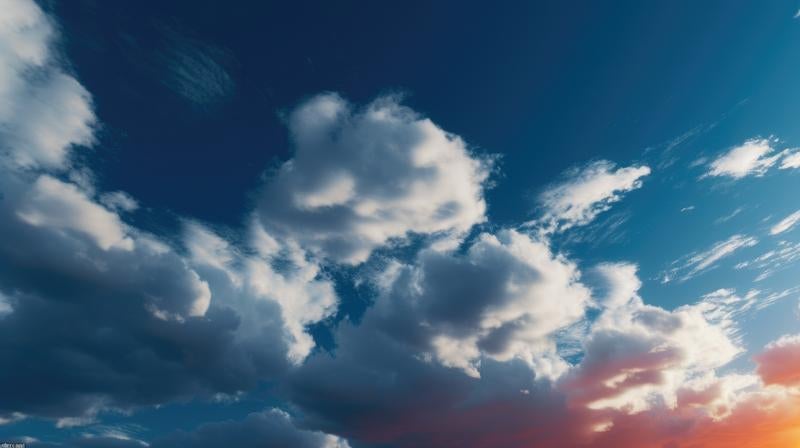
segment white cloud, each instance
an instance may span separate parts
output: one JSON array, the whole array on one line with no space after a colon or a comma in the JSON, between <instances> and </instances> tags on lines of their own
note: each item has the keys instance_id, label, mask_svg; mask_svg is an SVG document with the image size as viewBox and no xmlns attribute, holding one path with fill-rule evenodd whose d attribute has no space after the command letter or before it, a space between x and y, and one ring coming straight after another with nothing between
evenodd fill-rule
<instances>
[{"instance_id":1,"label":"white cloud","mask_svg":"<svg viewBox=\"0 0 800 448\"><path fill-rule=\"evenodd\" d=\"M356 110L338 95L324 93L296 107L288 121L295 151L293 159L285 163L265 186L259 211L263 227L277 238L290 239L321 256L343 263L360 263L368 257L372 250L409 233L461 235L485 219L484 185L492 163L473 156L463 141L398 103L396 98L388 97L378 99L362 110Z\"/></svg>"},{"instance_id":2,"label":"white cloud","mask_svg":"<svg viewBox=\"0 0 800 448\"><path fill-rule=\"evenodd\" d=\"M736 294L736 290L723 288L712 292L703 296L701 300L696 304L692 306L702 313L707 320L725 330L731 338L737 342L741 342L741 335L737 325L738 320L741 316L757 307L761 293L759 290L750 290L743 297Z\"/></svg>"},{"instance_id":3,"label":"white cloud","mask_svg":"<svg viewBox=\"0 0 800 448\"><path fill-rule=\"evenodd\" d=\"M0 149L11 163L25 167L64 168L69 147L73 145L90 145L93 141L93 127L95 119L89 94L75 79L61 71L57 64L51 63L52 56L49 50L50 40L54 33L51 25L38 7L32 2L21 0L1 0L0 7L4 14L0 21L0 143Z\"/></svg>"},{"instance_id":4,"label":"white cloud","mask_svg":"<svg viewBox=\"0 0 800 448\"><path fill-rule=\"evenodd\" d=\"M796 149L784 151L783 158L781 162L780 169L796 169L800 168L800 150Z\"/></svg>"},{"instance_id":5,"label":"white cloud","mask_svg":"<svg viewBox=\"0 0 800 448\"><path fill-rule=\"evenodd\" d=\"M715 243L712 247L705 251L691 254L672 263L673 267L662 274L662 282L666 283L676 279L680 281L685 281L703 272L712 268L721 260L731 255L740 249L754 246L759 242L756 238L744 235L736 234L725 240Z\"/></svg>"},{"instance_id":6,"label":"white cloud","mask_svg":"<svg viewBox=\"0 0 800 448\"><path fill-rule=\"evenodd\" d=\"M581 364L560 384L570 397L571 403L597 410L608 409L620 410L630 414L637 413L659 406L674 408L678 405L678 392L689 383L713 375L715 369L728 363L742 351L730 338L730 329L722 322L712 323L707 317L708 306L684 306L672 311L644 304L635 289L641 284L636 277L634 265L621 263L602 266L600 272L608 277L608 282L616 287L611 289L613 300L603 300L603 311L593 324L584 346L585 356Z\"/></svg>"},{"instance_id":7,"label":"white cloud","mask_svg":"<svg viewBox=\"0 0 800 448\"><path fill-rule=\"evenodd\" d=\"M795 227L795 226L800 220L800 209L785 218L773 226L770 230L770 235L777 235L788 231Z\"/></svg>"},{"instance_id":8,"label":"white cloud","mask_svg":"<svg viewBox=\"0 0 800 448\"><path fill-rule=\"evenodd\" d=\"M718 177L723 176L739 179L750 175L761 176L779 160L780 154L769 156L774 152L769 139L752 139L746 141L741 145L733 148L713 161L709 166L709 170L704 176Z\"/></svg>"},{"instance_id":9,"label":"white cloud","mask_svg":"<svg viewBox=\"0 0 800 448\"><path fill-rule=\"evenodd\" d=\"M81 233L91 238L98 246L104 250L115 248L126 250L133 250L134 241L128 236L123 223L117 215L92 201L73 184L65 183L47 175L41 175L27 194L25 204L17 212L18 217L30 225L62 231L66 230Z\"/></svg>"},{"instance_id":10,"label":"white cloud","mask_svg":"<svg viewBox=\"0 0 800 448\"><path fill-rule=\"evenodd\" d=\"M576 169L566 173L568 179L562 183L549 187L539 197L539 202L543 210L543 215L540 219L527 223L528 226L541 226L545 232L563 231L572 227L588 224L599 214L609 209L612 204L621 200L623 194L641 187L642 178L650 174L650 168L646 166L633 166L615 169L615 165L607 161L598 161L580 169Z\"/></svg>"},{"instance_id":11,"label":"white cloud","mask_svg":"<svg viewBox=\"0 0 800 448\"><path fill-rule=\"evenodd\" d=\"M248 247L255 249L255 254L244 253L215 233L196 222L187 222L183 239L188 249L192 263L199 268L204 267L214 269L224 274L225 280L212 278L210 285L220 299L242 314L243 323L240 332L253 336L257 335L267 320L260 321L262 314L254 310L252 302L265 301L276 304L280 311L280 321L288 349L288 358L295 363L301 363L315 346L314 339L306 332L306 326L320 321L332 315L336 310L338 300L331 282L323 276L318 265L308 260L305 253L296 246L279 244L255 224ZM264 239L270 239L271 245L266 251L262 251ZM276 269L275 264L281 264L284 268Z\"/></svg>"},{"instance_id":12,"label":"white cloud","mask_svg":"<svg viewBox=\"0 0 800 448\"><path fill-rule=\"evenodd\" d=\"M116 191L114 192L105 193L100 196L99 201L101 203L111 210L119 212L131 212L137 210L139 206L138 202L128 194L122 191Z\"/></svg>"},{"instance_id":13,"label":"white cloud","mask_svg":"<svg viewBox=\"0 0 800 448\"><path fill-rule=\"evenodd\" d=\"M754 281L758 282L766 279L775 273L788 267L800 260L800 243L793 243L786 241L780 241L775 248L768 251L751 260L741 262L736 265L736 269L756 269L761 271Z\"/></svg>"},{"instance_id":14,"label":"white cloud","mask_svg":"<svg viewBox=\"0 0 800 448\"><path fill-rule=\"evenodd\" d=\"M638 266L628 263L604 263L597 266L595 270L601 277L604 280L605 286L603 293L599 295L599 302L606 308L615 308L623 305L627 303L633 298L638 297L638 292L642 284L637 274Z\"/></svg>"},{"instance_id":15,"label":"white cloud","mask_svg":"<svg viewBox=\"0 0 800 448\"><path fill-rule=\"evenodd\" d=\"M32 383L19 376L0 381L0 422L7 422L22 414L51 419L60 425L81 424L110 409L125 411L180 400L209 398L217 394L236 394L283 373L292 362L307 355L314 343L304 326L334 312L336 302L332 287L316 264L292 262L285 272L260 254L267 246L263 237L254 255L266 266L249 283L266 282L270 297L256 294L256 286L242 282L238 287L218 272L221 267L250 280L238 249L220 239L208 238L189 248L188 259L165 240L126 223L120 213L134 211L139 204L126 193L96 191L93 173L72 156L76 145L92 144L95 119L89 93L66 72L56 49L55 29L33 0L0 0L0 217L0 350L9 364L27 363L42 372L70 372L71 380ZM92 372L102 372L104 381L92 381ZM49 325L58 321L70 322L69 326ZM280 257L284 247L275 243Z\"/></svg>"},{"instance_id":16,"label":"white cloud","mask_svg":"<svg viewBox=\"0 0 800 448\"><path fill-rule=\"evenodd\" d=\"M568 366L556 353L554 334L583 318L590 292L579 281L579 272L574 264L553 253L546 244L512 230L505 230L496 235L486 234L480 235L463 256L427 250L421 253L416 265L392 264L377 283L382 286L373 316L381 323L381 327L398 339L407 341L446 366L459 368L473 376L478 376L481 358L503 361L518 359L526 362L539 377L554 378L564 373Z\"/></svg>"}]
</instances>

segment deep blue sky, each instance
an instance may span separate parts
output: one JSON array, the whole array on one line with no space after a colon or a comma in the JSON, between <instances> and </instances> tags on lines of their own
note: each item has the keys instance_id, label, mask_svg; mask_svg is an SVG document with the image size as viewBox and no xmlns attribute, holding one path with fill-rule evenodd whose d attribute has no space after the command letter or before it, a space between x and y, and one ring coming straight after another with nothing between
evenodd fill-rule
<instances>
[{"instance_id":1,"label":"deep blue sky","mask_svg":"<svg viewBox=\"0 0 800 448\"><path fill-rule=\"evenodd\" d=\"M791 21L792 2L664 2L509 2L489 7L477 2L411 2L368 3L262 2L237 5L226 2L115 2L79 1L52 5L65 34L65 50L81 80L92 93L104 125L102 137L108 148L97 155L105 187L128 191L147 205L219 223L237 223L247 208L243 193L252 189L265 166L290 156L280 112L320 91L335 91L359 104L387 91L407 93L406 103L481 150L503 154L503 177L490 195L491 216L500 223L524 218L530 207L525 191L534 191L567 167L601 156L622 162L638 158L644 148L671 139L700 124L715 122L746 99L751 105L730 120L746 115L748 124L761 136L783 131L797 104L795 94L779 87L796 80L796 24ZM218 49L235 86L229 97L201 107L175 94L163 82L167 68L162 56L172 50L175 34ZM773 111L779 122L753 123L765 110ZM737 141L734 127L724 137Z\"/></svg>"}]
</instances>

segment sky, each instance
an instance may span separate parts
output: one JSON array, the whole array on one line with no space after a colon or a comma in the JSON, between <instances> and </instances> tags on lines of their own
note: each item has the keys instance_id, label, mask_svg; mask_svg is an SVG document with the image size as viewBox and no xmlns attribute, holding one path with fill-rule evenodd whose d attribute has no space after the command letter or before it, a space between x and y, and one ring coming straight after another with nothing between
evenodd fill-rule
<instances>
[{"instance_id":1,"label":"sky","mask_svg":"<svg viewBox=\"0 0 800 448\"><path fill-rule=\"evenodd\" d=\"M800 2L692 1L369 2L71 1L0 0L0 441L41 448L204 447L208 446L332 448L491 447L783 448L800 445L800 130Z\"/></svg>"}]
</instances>

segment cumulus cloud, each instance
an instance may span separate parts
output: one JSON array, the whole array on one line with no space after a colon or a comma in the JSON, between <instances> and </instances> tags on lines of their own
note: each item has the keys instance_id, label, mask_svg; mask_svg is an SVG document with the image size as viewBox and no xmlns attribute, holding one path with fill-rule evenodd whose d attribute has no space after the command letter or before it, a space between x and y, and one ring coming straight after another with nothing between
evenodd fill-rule
<instances>
[{"instance_id":1,"label":"cumulus cloud","mask_svg":"<svg viewBox=\"0 0 800 448\"><path fill-rule=\"evenodd\" d=\"M26 367L0 371L0 423L31 417L51 418L63 427L90 424L106 409L129 410L176 400L238 393L253 387L260 381L279 376L309 352L314 343L303 327L330 314L336 303L331 285L321 278L318 266L305 261L303 250L281 250L267 259L267 236L247 238L256 248L240 250L209 232L195 231L185 240L185 248L128 224L120 213L134 211L137 201L122 192L106 193L95 191L91 172L70 159L71 150L94 142L92 131L95 120L89 96L76 80L65 74L53 52L55 29L33 1L0 0L0 38L0 174L0 320L0 352L5 362ZM92 437L77 446L99 446L109 437ZM290 272L272 268L271 263L283 262L291 254ZM249 251L254 255L225 257L226 253ZM241 276L239 284L228 273Z\"/></svg>"},{"instance_id":2,"label":"cumulus cloud","mask_svg":"<svg viewBox=\"0 0 800 448\"><path fill-rule=\"evenodd\" d=\"M4 13L0 23L0 99L0 150L8 163L24 167L64 168L68 152L72 145L87 145L92 143L95 119L89 94L77 81L59 68L50 51L51 41L54 35L53 27L36 4L27 0L3 0L0 6Z\"/></svg>"},{"instance_id":3,"label":"cumulus cloud","mask_svg":"<svg viewBox=\"0 0 800 448\"><path fill-rule=\"evenodd\" d=\"M548 430L531 430L531 422L536 422L536 428L561 428L564 406L549 386L535 383L529 367L520 361L498 363L488 360L482 364L480 378L468 375L461 369L451 368L425 358L418 350L388 334L380 321L371 317L372 310L358 326L346 322L337 330L336 339L339 345L335 356L325 353L315 354L291 375L287 387L289 400L301 409L309 425L320 430L345 436L353 443L407 447L460 446L478 447L499 446L530 446L531 442Z\"/></svg>"},{"instance_id":4,"label":"cumulus cloud","mask_svg":"<svg viewBox=\"0 0 800 448\"><path fill-rule=\"evenodd\" d=\"M788 336L769 345L756 359L760 376L719 372L741 353L736 322L742 314L791 293L715 291L696 303L669 310L644 303L635 264L605 262L592 271L603 279L594 291L586 287L577 263L552 250L547 235L589 223L641 183L651 170L644 166L618 168L602 160L577 171L542 194L538 237L508 229L461 239L486 218L484 190L492 162L470 152L464 142L390 98L381 98L359 110L334 94L319 95L298 106L287 118L295 155L265 180L252 221L240 229L218 229L185 218L183 233L177 240L149 234L125 220L139 204L125 193L94 191L91 173L70 159L71 150L93 143L94 115L88 93L60 67L51 53L55 31L33 1L0 0L0 143L3 152L0 179L0 349L5 363L25 369L0 369L0 424L31 417L51 418L62 428L93 423L108 409L127 411L174 401L238 395L265 381L275 381L277 392L303 419L297 422L279 409L255 413L242 420L210 423L149 442L155 447L220 445L253 446L348 447L348 442L410 447L445 446L488 447L607 447L738 446L783 447L796 440L798 365L781 360L797 358L798 336ZM336 353L316 351L307 327L334 315L339 301L325 269L339 263L361 264L377 249L394 244L412 234L425 234L424 249L401 260L375 260L382 268L368 279L377 296L359 323L345 320L334 330ZM684 257L667 274L684 280L714 267L720 260L758 241L745 235L735 235L703 252ZM775 163L771 150L751 156L739 154L714 166L724 175L757 174ZM66 446L143 446L146 442L115 430L86 433ZM214 71L199 54L177 72L180 82L191 83L192 69ZM562 346L567 338L580 341L565 357ZM189 96L206 94L189 85Z\"/></svg>"},{"instance_id":5,"label":"cumulus cloud","mask_svg":"<svg viewBox=\"0 0 800 448\"><path fill-rule=\"evenodd\" d=\"M637 293L640 283L635 274L635 266L627 264L602 265L600 272L605 275L611 286L603 302L603 311L594 324L584 344L584 357L580 365L561 385L567 389L571 401L595 409L613 409L633 413L642 412L658 405L674 408L677 404L679 390L691 381L701 378L728 363L741 351L731 340L724 326L712 324L703 313L703 309L695 306L685 306L670 312L644 303Z\"/></svg>"},{"instance_id":6,"label":"cumulus cloud","mask_svg":"<svg viewBox=\"0 0 800 448\"><path fill-rule=\"evenodd\" d=\"M786 335L767 345L764 351L757 355L754 359L758 365L757 371L766 384L776 384L786 386L800 386L800 335Z\"/></svg>"},{"instance_id":7,"label":"cumulus cloud","mask_svg":"<svg viewBox=\"0 0 800 448\"><path fill-rule=\"evenodd\" d=\"M730 329L721 323L728 318L711 316L716 305L710 299L670 311L645 304L639 295L635 266L623 263L605 264L601 270L608 283L596 300L601 311L585 342L583 359L556 383L534 379L530 366L521 360L499 361L488 358L481 364L479 378L422 357L418 346L391 333L399 322L383 319L378 307L368 310L361 325L343 324L336 333L340 346L335 356L319 352L289 377L289 397L303 412L310 427L345 435L353 442L404 447L462 446L482 448L495 446L518 447L533 446L607 448L622 446L661 448L668 446L763 446L774 448L785 446L799 397L789 389L765 389L757 376L736 374L720 375L716 372L742 352L730 336ZM345 404L334 397L347 397Z\"/></svg>"},{"instance_id":8,"label":"cumulus cloud","mask_svg":"<svg viewBox=\"0 0 800 448\"><path fill-rule=\"evenodd\" d=\"M263 227L277 238L289 239L325 258L344 263L362 263L374 249L411 233L446 235L460 235L485 219L484 183L488 177L491 163L472 154L460 138L445 132L428 119L399 104L394 97L381 97L359 111L337 95L324 94L312 98L299 106L289 116L288 122L295 156L280 167L264 187L259 214Z\"/></svg>"},{"instance_id":9,"label":"cumulus cloud","mask_svg":"<svg viewBox=\"0 0 800 448\"><path fill-rule=\"evenodd\" d=\"M256 224L251 229L250 251L242 251L207 228L195 222L187 222L184 239L194 266L217 280L211 283L216 295L241 313L242 319L241 333L253 337L257 337L263 316L252 309L253 303L263 302L277 305L280 312L285 342L288 346L288 357L295 363L301 362L316 344L306 330L306 326L329 317L335 312L338 301L331 281L322 275L319 265L309 260L304 251L293 245L281 245ZM209 269L217 271L217 275L208 272Z\"/></svg>"},{"instance_id":10,"label":"cumulus cloud","mask_svg":"<svg viewBox=\"0 0 800 448\"><path fill-rule=\"evenodd\" d=\"M190 432L179 431L156 440L150 445L152 448L207 447L232 446L244 448L255 448L267 446L302 448L349 448L347 441L341 438L316 431L298 429L289 414L278 409L272 409L267 411L249 414L243 421L229 421L210 423L205 424Z\"/></svg>"},{"instance_id":11,"label":"cumulus cloud","mask_svg":"<svg viewBox=\"0 0 800 448\"><path fill-rule=\"evenodd\" d=\"M542 209L543 216L539 219L528 223L528 225L542 226L548 232L567 230L572 227L588 224L601 213L610 209L612 204L621 200L623 195L642 186L642 178L650 174L650 168L646 166L634 166L619 168L607 161L597 161L585 167L567 172L565 181L550 187L540 194L538 201Z\"/></svg>"},{"instance_id":12,"label":"cumulus cloud","mask_svg":"<svg viewBox=\"0 0 800 448\"><path fill-rule=\"evenodd\" d=\"M771 141L767 139L752 139L746 141L742 144L731 149L710 163L708 172L704 176L717 177L729 177L735 179L739 179L748 176L761 176L780 159L780 154L774 155L774 150L771 145Z\"/></svg>"},{"instance_id":13,"label":"cumulus cloud","mask_svg":"<svg viewBox=\"0 0 800 448\"><path fill-rule=\"evenodd\" d=\"M797 223L800 222L800 209L780 221L773 226L770 230L770 235L777 235L788 231L794 228Z\"/></svg>"},{"instance_id":14,"label":"cumulus cloud","mask_svg":"<svg viewBox=\"0 0 800 448\"><path fill-rule=\"evenodd\" d=\"M730 256L740 249L754 246L759 243L756 238L749 236L737 234L725 240L717 242L710 248L704 251L690 254L677 260L672 263L673 267L662 274L662 282L665 283L675 280L682 281L686 281L706 271L714 268L720 260Z\"/></svg>"},{"instance_id":15,"label":"cumulus cloud","mask_svg":"<svg viewBox=\"0 0 800 448\"><path fill-rule=\"evenodd\" d=\"M482 358L504 361L515 359L523 360L541 377L557 377L565 371L567 365L556 353L554 334L582 318L590 293L579 281L579 274L575 265L552 253L547 245L515 231L507 230L495 235L481 234L463 256L430 251L424 251L414 265L392 264L381 280L383 286L375 307L375 316L395 338L416 346L421 353L427 353L446 366L457 367L474 376L479 376L479 366Z\"/></svg>"},{"instance_id":16,"label":"cumulus cloud","mask_svg":"<svg viewBox=\"0 0 800 448\"><path fill-rule=\"evenodd\" d=\"M103 250L114 248L125 250L132 250L134 244L120 219L117 215L91 200L74 184L66 183L47 175L42 175L33 184L29 192L25 195L22 205L17 211L17 216L28 224L57 231L69 231L82 233L90 238Z\"/></svg>"}]
</instances>

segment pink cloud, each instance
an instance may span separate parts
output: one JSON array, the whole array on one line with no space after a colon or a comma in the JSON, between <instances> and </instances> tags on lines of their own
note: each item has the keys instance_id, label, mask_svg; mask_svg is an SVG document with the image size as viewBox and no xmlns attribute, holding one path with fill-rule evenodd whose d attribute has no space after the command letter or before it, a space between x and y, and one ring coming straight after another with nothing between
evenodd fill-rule
<instances>
[{"instance_id":1,"label":"pink cloud","mask_svg":"<svg viewBox=\"0 0 800 448\"><path fill-rule=\"evenodd\" d=\"M757 371L766 384L772 384L788 386L800 386L800 335L785 336L767 346L765 351L754 357L754 359L758 365Z\"/></svg>"}]
</instances>

